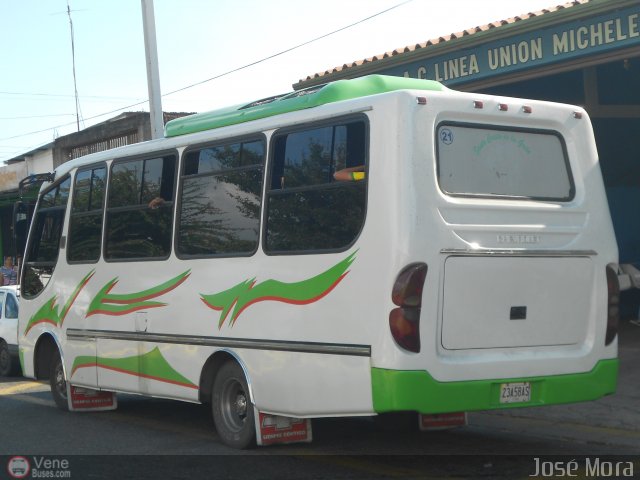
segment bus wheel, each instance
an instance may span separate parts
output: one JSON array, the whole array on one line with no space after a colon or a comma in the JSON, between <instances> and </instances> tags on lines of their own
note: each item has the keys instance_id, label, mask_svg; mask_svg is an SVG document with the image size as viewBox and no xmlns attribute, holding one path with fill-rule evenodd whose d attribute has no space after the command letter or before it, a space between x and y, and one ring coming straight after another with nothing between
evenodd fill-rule
<instances>
[{"instance_id":1,"label":"bus wheel","mask_svg":"<svg viewBox=\"0 0 640 480\"><path fill-rule=\"evenodd\" d=\"M49 378L51 391L53 398L58 408L65 411L68 411L67 387L67 383L65 379L62 361L60 354L56 351L52 359Z\"/></svg>"},{"instance_id":2,"label":"bus wheel","mask_svg":"<svg viewBox=\"0 0 640 480\"><path fill-rule=\"evenodd\" d=\"M254 411L250 399L248 386L242 369L239 364L234 361L228 361L222 365L217 374L212 389L212 411L217 433L225 444L234 448L244 449L253 446L255 442L255 434Z\"/></svg>"}]
</instances>

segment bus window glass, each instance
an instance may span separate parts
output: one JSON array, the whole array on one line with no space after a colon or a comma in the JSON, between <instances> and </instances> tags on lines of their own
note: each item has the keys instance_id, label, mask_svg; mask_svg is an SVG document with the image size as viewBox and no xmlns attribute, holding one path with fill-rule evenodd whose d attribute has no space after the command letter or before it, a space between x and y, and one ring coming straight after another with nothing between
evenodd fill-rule
<instances>
[{"instance_id":1,"label":"bus window glass","mask_svg":"<svg viewBox=\"0 0 640 480\"><path fill-rule=\"evenodd\" d=\"M347 148L346 144L347 140L347 127L343 125L341 126L336 126L332 152L334 164L333 172L347 168L346 157ZM351 165L364 164L364 158L359 159L352 159Z\"/></svg>"},{"instance_id":2,"label":"bus window glass","mask_svg":"<svg viewBox=\"0 0 640 480\"><path fill-rule=\"evenodd\" d=\"M67 253L69 262L96 262L100 256L102 231L104 186L106 167L102 166L97 168L81 171L76 175L70 220L69 235L69 244Z\"/></svg>"},{"instance_id":3,"label":"bus window glass","mask_svg":"<svg viewBox=\"0 0 640 480\"><path fill-rule=\"evenodd\" d=\"M148 203L156 198L171 199L173 196L172 190L173 190L175 168L172 159L162 158L157 158L144 161L144 170L142 186L142 198L141 203Z\"/></svg>"},{"instance_id":4,"label":"bus window glass","mask_svg":"<svg viewBox=\"0 0 640 480\"><path fill-rule=\"evenodd\" d=\"M571 200L575 192L564 143L561 137L553 132L453 124L440 124L437 131L438 165L440 188L446 193L453 195L483 196L565 201Z\"/></svg>"},{"instance_id":5,"label":"bus window glass","mask_svg":"<svg viewBox=\"0 0 640 480\"><path fill-rule=\"evenodd\" d=\"M255 141L253 142L243 143L241 153L241 166L248 166L260 164L264 163L264 143L261 141Z\"/></svg>"},{"instance_id":6,"label":"bus window glass","mask_svg":"<svg viewBox=\"0 0 640 480\"><path fill-rule=\"evenodd\" d=\"M366 198L366 178L362 172L362 181L337 181L332 177L334 173L344 168L364 167L366 158L366 125L362 120L347 123L277 135L274 139L274 160L267 203L266 251L271 253L305 251L336 250L347 248L357 237L364 223Z\"/></svg>"},{"instance_id":7,"label":"bus window glass","mask_svg":"<svg viewBox=\"0 0 640 480\"><path fill-rule=\"evenodd\" d=\"M22 292L25 297L33 297L40 293L48 283L57 262L69 190L71 182L69 177L42 195L33 224L32 237L26 253L25 266L25 274L23 279Z\"/></svg>"},{"instance_id":8,"label":"bus window glass","mask_svg":"<svg viewBox=\"0 0 640 480\"><path fill-rule=\"evenodd\" d=\"M172 216L173 209L176 160L174 154L161 157L120 161L114 162L110 183L107 211L105 243L105 259L110 260L145 259L162 259L169 255L171 248Z\"/></svg>"},{"instance_id":9,"label":"bus window glass","mask_svg":"<svg viewBox=\"0 0 640 480\"><path fill-rule=\"evenodd\" d=\"M333 127L324 127L316 129L290 134L287 138L284 146L282 182L283 186L288 188L313 185L330 182L333 135Z\"/></svg>"},{"instance_id":10,"label":"bus window glass","mask_svg":"<svg viewBox=\"0 0 640 480\"><path fill-rule=\"evenodd\" d=\"M180 214L178 225L177 253L182 256L245 255L253 253L257 247L259 235L259 225L264 155L264 145L262 141L255 141L203 148L186 154L183 178Z\"/></svg>"},{"instance_id":11,"label":"bus window glass","mask_svg":"<svg viewBox=\"0 0 640 480\"><path fill-rule=\"evenodd\" d=\"M106 184L106 168L104 167L93 169L91 183L91 195L89 209L91 210L102 209L104 205L105 188Z\"/></svg>"},{"instance_id":12,"label":"bus window glass","mask_svg":"<svg viewBox=\"0 0 640 480\"><path fill-rule=\"evenodd\" d=\"M72 206L72 213L82 211L86 211L89 209L91 186L91 178L92 170L86 170L84 171L80 171L76 176L74 188L74 192Z\"/></svg>"},{"instance_id":13,"label":"bus window glass","mask_svg":"<svg viewBox=\"0 0 640 480\"><path fill-rule=\"evenodd\" d=\"M144 164L143 160L131 161L114 164L112 168L112 178L110 186L109 207L121 207L131 205L136 205L140 203L140 196Z\"/></svg>"},{"instance_id":14,"label":"bus window glass","mask_svg":"<svg viewBox=\"0 0 640 480\"><path fill-rule=\"evenodd\" d=\"M54 207L56 204L56 198L59 198L58 193L58 187L49 191L42 196L40 203L40 208L44 209L45 208Z\"/></svg>"},{"instance_id":15,"label":"bus window glass","mask_svg":"<svg viewBox=\"0 0 640 480\"><path fill-rule=\"evenodd\" d=\"M61 183L60 184L56 194L55 205L58 206L62 206L66 207L69 196L70 191L70 187L71 183L69 178L68 180Z\"/></svg>"},{"instance_id":16,"label":"bus window glass","mask_svg":"<svg viewBox=\"0 0 640 480\"><path fill-rule=\"evenodd\" d=\"M240 167L240 143L228 145L210 147L202 149L197 152L190 152L187 156L185 171L185 175L194 174L202 174L215 172L226 169L235 168Z\"/></svg>"}]
</instances>

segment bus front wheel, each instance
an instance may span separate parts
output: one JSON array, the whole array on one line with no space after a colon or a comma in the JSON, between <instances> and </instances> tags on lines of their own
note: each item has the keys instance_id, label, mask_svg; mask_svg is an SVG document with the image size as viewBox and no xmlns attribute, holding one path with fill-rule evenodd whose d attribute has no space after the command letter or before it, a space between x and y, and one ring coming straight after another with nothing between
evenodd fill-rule
<instances>
[{"instance_id":1,"label":"bus front wheel","mask_svg":"<svg viewBox=\"0 0 640 480\"><path fill-rule=\"evenodd\" d=\"M52 396L58 408L65 411L68 411L67 387L62 360L60 354L56 351L53 356L50 366L50 373L49 378Z\"/></svg>"},{"instance_id":2,"label":"bus front wheel","mask_svg":"<svg viewBox=\"0 0 640 480\"><path fill-rule=\"evenodd\" d=\"M214 381L212 391L212 412L217 433L225 444L234 448L242 449L252 447L255 443L255 433L254 410L250 398L247 381L240 365L234 361L226 361L219 370Z\"/></svg>"}]
</instances>

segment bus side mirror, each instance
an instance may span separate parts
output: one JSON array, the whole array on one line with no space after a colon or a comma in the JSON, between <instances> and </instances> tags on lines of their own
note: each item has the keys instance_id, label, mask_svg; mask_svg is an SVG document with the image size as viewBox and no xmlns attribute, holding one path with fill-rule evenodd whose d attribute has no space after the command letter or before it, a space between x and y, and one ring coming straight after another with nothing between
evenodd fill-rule
<instances>
[{"instance_id":1,"label":"bus side mirror","mask_svg":"<svg viewBox=\"0 0 640 480\"><path fill-rule=\"evenodd\" d=\"M16 255L24 257L24 253L26 246L27 233L29 225L28 210L28 206L20 200L14 204L13 212L12 225L14 243L16 251Z\"/></svg>"}]
</instances>

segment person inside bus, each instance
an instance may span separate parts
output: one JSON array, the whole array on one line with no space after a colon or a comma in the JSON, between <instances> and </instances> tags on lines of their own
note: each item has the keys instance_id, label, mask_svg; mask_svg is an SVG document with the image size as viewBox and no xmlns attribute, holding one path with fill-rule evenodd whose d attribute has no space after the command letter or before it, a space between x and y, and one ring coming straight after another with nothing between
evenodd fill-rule
<instances>
[{"instance_id":1,"label":"person inside bus","mask_svg":"<svg viewBox=\"0 0 640 480\"><path fill-rule=\"evenodd\" d=\"M7 256L4 260L4 265L0 269L0 273L1 285L16 285L17 281L17 271L13 264L13 260L11 256Z\"/></svg>"},{"instance_id":2,"label":"person inside bus","mask_svg":"<svg viewBox=\"0 0 640 480\"><path fill-rule=\"evenodd\" d=\"M164 204L165 200L161 197L154 197L149 203L147 208L154 209L154 210L158 208Z\"/></svg>"},{"instance_id":3,"label":"person inside bus","mask_svg":"<svg viewBox=\"0 0 640 480\"><path fill-rule=\"evenodd\" d=\"M364 165L357 165L359 166L345 168L340 170L336 171L333 176L335 180L340 181L359 181L365 179Z\"/></svg>"}]
</instances>

